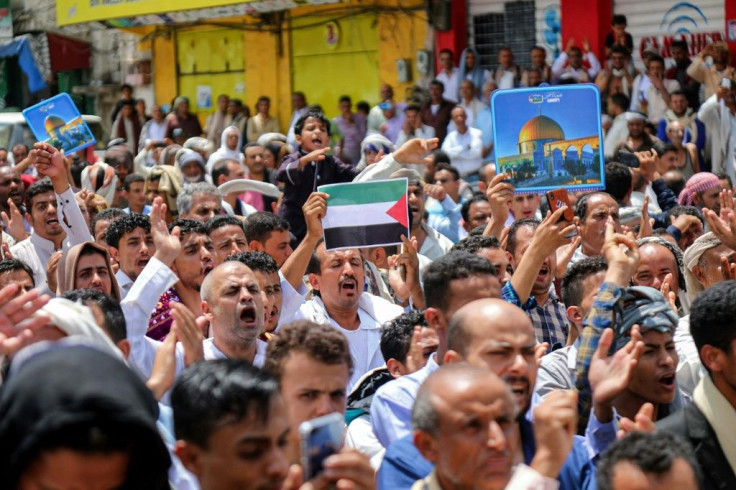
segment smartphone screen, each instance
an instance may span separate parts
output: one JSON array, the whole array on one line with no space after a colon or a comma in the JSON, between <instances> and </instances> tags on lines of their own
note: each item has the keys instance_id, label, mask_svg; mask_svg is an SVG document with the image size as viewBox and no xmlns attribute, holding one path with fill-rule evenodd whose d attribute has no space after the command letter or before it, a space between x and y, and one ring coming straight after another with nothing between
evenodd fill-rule
<instances>
[{"instance_id":1,"label":"smartphone screen","mask_svg":"<svg viewBox=\"0 0 736 490\"><path fill-rule=\"evenodd\" d=\"M619 150L618 155L619 162L630 167L637 168L641 165L637 157L633 153L623 150Z\"/></svg>"},{"instance_id":2,"label":"smartphone screen","mask_svg":"<svg viewBox=\"0 0 736 490\"><path fill-rule=\"evenodd\" d=\"M334 413L300 424L300 430L302 453L302 464L304 471L304 480L307 481L322 473L324 466L324 461L330 456L340 451L343 445L343 439L345 428L343 417L339 413Z\"/></svg>"}]
</instances>

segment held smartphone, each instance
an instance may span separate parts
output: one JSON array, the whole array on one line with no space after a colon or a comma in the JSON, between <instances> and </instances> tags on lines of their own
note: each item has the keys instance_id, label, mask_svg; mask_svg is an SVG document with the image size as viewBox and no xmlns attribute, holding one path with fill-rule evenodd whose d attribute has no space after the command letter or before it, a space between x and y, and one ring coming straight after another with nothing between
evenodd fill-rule
<instances>
[{"instance_id":1,"label":"held smartphone","mask_svg":"<svg viewBox=\"0 0 736 490\"><path fill-rule=\"evenodd\" d=\"M345 428L344 417L338 413L332 413L319 418L304 422L300 426L301 451L302 465L304 472L304 481L310 480L323 472L323 465L326 458L342 450Z\"/></svg>"},{"instance_id":2,"label":"held smartphone","mask_svg":"<svg viewBox=\"0 0 736 490\"><path fill-rule=\"evenodd\" d=\"M731 89L732 88L733 80L729 78L725 77L723 79L722 77L720 84L727 89Z\"/></svg>"},{"instance_id":3,"label":"held smartphone","mask_svg":"<svg viewBox=\"0 0 736 490\"><path fill-rule=\"evenodd\" d=\"M574 218L574 214L572 209L567 191L564 187L547 192L546 195L547 201L551 212L554 213L557 209L564 208L563 216L562 219L572 223ZM567 237L568 239L577 235L577 231L573 231Z\"/></svg>"},{"instance_id":4,"label":"held smartphone","mask_svg":"<svg viewBox=\"0 0 736 490\"><path fill-rule=\"evenodd\" d=\"M633 153L623 150L619 150L618 155L619 162L630 167L635 168L640 167L640 163L638 158Z\"/></svg>"}]
</instances>

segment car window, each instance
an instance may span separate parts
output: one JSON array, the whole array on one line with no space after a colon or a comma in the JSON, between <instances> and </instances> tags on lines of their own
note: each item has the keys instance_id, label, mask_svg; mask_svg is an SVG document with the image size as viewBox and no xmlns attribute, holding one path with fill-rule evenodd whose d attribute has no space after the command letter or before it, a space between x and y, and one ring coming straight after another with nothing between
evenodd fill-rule
<instances>
[{"instance_id":1,"label":"car window","mask_svg":"<svg viewBox=\"0 0 736 490\"><path fill-rule=\"evenodd\" d=\"M12 124L6 123L0 123L0 147L5 148L10 148L10 137L12 129Z\"/></svg>"},{"instance_id":2,"label":"car window","mask_svg":"<svg viewBox=\"0 0 736 490\"><path fill-rule=\"evenodd\" d=\"M107 140L105 130L101 124L96 122L88 122L87 123L97 142L95 146L95 150L106 150Z\"/></svg>"}]
</instances>

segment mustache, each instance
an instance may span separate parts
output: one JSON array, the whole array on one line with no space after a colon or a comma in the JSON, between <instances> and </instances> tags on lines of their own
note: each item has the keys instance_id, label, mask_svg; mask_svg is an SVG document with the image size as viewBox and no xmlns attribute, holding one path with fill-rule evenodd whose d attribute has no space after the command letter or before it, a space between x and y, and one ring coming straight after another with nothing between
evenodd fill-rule
<instances>
[{"instance_id":1,"label":"mustache","mask_svg":"<svg viewBox=\"0 0 736 490\"><path fill-rule=\"evenodd\" d=\"M355 275L349 274L351 275L340 276L342 277L339 279L338 286L342 287L346 282L351 280L355 282L356 286L358 283L358 281Z\"/></svg>"}]
</instances>

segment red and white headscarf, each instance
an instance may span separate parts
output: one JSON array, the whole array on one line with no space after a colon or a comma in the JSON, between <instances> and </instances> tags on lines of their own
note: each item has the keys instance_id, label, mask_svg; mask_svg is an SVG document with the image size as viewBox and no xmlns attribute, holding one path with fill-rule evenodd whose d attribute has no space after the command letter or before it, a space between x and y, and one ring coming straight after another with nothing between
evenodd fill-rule
<instances>
[{"instance_id":1,"label":"red and white headscarf","mask_svg":"<svg viewBox=\"0 0 736 490\"><path fill-rule=\"evenodd\" d=\"M678 199L679 205L693 205L693 197L706 191L714 188L721 187L721 183L719 178L715 174L707 172L699 172L689 178L685 186L679 195Z\"/></svg>"}]
</instances>

